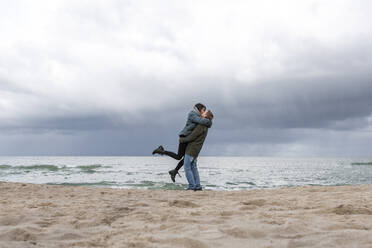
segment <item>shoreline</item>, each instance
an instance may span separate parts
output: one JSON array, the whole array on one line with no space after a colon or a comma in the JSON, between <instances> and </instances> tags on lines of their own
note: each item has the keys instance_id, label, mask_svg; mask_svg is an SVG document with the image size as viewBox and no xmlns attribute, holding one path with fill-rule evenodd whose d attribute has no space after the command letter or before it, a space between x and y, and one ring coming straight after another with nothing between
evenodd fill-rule
<instances>
[{"instance_id":1,"label":"shoreline","mask_svg":"<svg viewBox=\"0 0 372 248\"><path fill-rule=\"evenodd\" d=\"M4 182L0 181L0 247L202 247L372 247L372 185L338 186L316 186L290 187L275 189L259 189L223 191L209 190L194 192L181 190L143 189L119 189L79 186L67 186Z\"/></svg>"}]
</instances>

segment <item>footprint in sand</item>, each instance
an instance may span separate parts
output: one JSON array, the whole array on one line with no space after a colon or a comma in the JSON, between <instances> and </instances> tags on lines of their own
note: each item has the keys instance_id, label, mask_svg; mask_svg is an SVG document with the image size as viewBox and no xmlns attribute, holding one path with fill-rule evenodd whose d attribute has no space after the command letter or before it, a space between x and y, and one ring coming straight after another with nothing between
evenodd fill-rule
<instances>
[{"instance_id":1,"label":"footprint in sand","mask_svg":"<svg viewBox=\"0 0 372 248\"><path fill-rule=\"evenodd\" d=\"M32 241L37 239L37 235L35 235L41 231L35 228L15 228L1 234L0 235L0 240L7 241Z\"/></svg>"},{"instance_id":2,"label":"footprint in sand","mask_svg":"<svg viewBox=\"0 0 372 248\"><path fill-rule=\"evenodd\" d=\"M361 207L356 207L352 205L339 205L338 207L331 209L331 212L340 215L372 215L372 209L368 208L367 206Z\"/></svg>"},{"instance_id":3,"label":"footprint in sand","mask_svg":"<svg viewBox=\"0 0 372 248\"><path fill-rule=\"evenodd\" d=\"M169 202L169 206L172 206L184 208L195 208L200 206L192 202L183 200L174 200Z\"/></svg>"},{"instance_id":4,"label":"footprint in sand","mask_svg":"<svg viewBox=\"0 0 372 248\"><path fill-rule=\"evenodd\" d=\"M220 214L220 216L225 217L236 215L239 215L240 213L236 211L228 211L224 210L226 211L221 211Z\"/></svg>"},{"instance_id":5,"label":"footprint in sand","mask_svg":"<svg viewBox=\"0 0 372 248\"><path fill-rule=\"evenodd\" d=\"M54 224L56 222L52 220L54 219L50 219L46 218L44 219L43 219L35 223L36 224L43 228L49 227L50 226Z\"/></svg>"},{"instance_id":6,"label":"footprint in sand","mask_svg":"<svg viewBox=\"0 0 372 248\"><path fill-rule=\"evenodd\" d=\"M256 199L258 200L254 200L248 201L240 202L240 205L244 205L238 209L244 211L249 210L253 210L259 207L260 207L264 206L266 201L263 199Z\"/></svg>"},{"instance_id":7,"label":"footprint in sand","mask_svg":"<svg viewBox=\"0 0 372 248\"><path fill-rule=\"evenodd\" d=\"M220 231L223 233L236 238L246 239L257 238L263 238L267 235L264 232L256 230L242 229L243 228L234 227L236 228L226 229L221 229Z\"/></svg>"},{"instance_id":8,"label":"footprint in sand","mask_svg":"<svg viewBox=\"0 0 372 248\"><path fill-rule=\"evenodd\" d=\"M241 202L242 205L249 206L247 205L252 206L250 205L254 206L263 207L266 202L266 200L262 199L256 199L258 200L254 200Z\"/></svg>"},{"instance_id":9,"label":"footprint in sand","mask_svg":"<svg viewBox=\"0 0 372 248\"><path fill-rule=\"evenodd\" d=\"M15 226L19 224L24 218L24 216L14 216L16 217L10 216L7 216L0 218L0 226Z\"/></svg>"},{"instance_id":10,"label":"footprint in sand","mask_svg":"<svg viewBox=\"0 0 372 248\"><path fill-rule=\"evenodd\" d=\"M82 239L83 237L83 236L73 233L66 233L61 235L60 234L57 238L56 236L56 240L64 240L62 241L71 240L75 240Z\"/></svg>"},{"instance_id":11,"label":"footprint in sand","mask_svg":"<svg viewBox=\"0 0 372 248\"><path fill-rule=\"evenodd\" d=\"M178 238L160 239L152 237L148 237L148 242L153 243L159 243L168 244L172 246L170 247L176 247L195 248L208 248L209 246L205 243L196 239L186 238Z\"/></svg>"}]
</instances>

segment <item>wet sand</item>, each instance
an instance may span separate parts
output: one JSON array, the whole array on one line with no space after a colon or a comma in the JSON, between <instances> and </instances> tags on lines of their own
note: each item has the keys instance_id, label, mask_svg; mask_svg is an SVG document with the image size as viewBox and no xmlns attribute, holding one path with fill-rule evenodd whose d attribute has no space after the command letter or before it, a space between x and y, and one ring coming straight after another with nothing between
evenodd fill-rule
<instances>
[{"instance_id":1,"label":"wet sand","mask_svg":"<svg viewBox=\"0 0 372 248\"><path fill-rule=\"evenodd\" d=\"M40 185L0 182L0 247L149 247L264 247L372 247L372 185L356 186L322 187L315 186L266 190L232 191L206 191L198 192L165 190L135 190L83 187Z\"/></svg>"}]
</instances>

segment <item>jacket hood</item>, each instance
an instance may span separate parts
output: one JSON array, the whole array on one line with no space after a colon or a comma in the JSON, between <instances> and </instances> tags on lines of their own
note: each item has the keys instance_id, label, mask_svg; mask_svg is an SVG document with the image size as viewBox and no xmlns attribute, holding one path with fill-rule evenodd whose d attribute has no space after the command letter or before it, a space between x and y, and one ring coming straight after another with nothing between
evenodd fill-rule
<instances>
[{"instance_id":1,"label":"jacket hood","mask_svg":"<svg viewBox=\"0 0 372 248\"><path fill-rule=\"evenodd\" d=\"M193 111L196 112L200 117L201 115L201 114L199 110L198 111L197 107L194 106Z\"/></svg>"}]
</instances>

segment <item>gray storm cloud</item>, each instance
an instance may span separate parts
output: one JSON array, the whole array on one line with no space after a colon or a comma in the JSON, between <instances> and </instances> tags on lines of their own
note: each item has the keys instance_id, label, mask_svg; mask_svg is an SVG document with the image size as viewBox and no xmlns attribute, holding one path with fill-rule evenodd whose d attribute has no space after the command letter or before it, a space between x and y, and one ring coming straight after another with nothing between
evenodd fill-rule
<instances>
[{"instance_id":1,"label":"gray storm cloud","mask_svg":"<svg viewBox=\"0 0 372 248\"><path fill-rule=\"evenodd\" d=\"M86 2L65 1L14 1L0 4L0 30L3 37L0 41L0 154L18 155L146 155L159 143L176 148L178 132L184 124L187 113L196 102L204 102L215 114L216 118L204 149L204 155L345 156L369 156L367 147L371 145L372 95L371 69L372 63L372 23L370 15L372 5L367 1L264 1L257 3L242 1L227 2L223 1L163 1L155 3L150 1L93 1Z\"/></svg>"}]
</instances>

